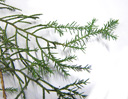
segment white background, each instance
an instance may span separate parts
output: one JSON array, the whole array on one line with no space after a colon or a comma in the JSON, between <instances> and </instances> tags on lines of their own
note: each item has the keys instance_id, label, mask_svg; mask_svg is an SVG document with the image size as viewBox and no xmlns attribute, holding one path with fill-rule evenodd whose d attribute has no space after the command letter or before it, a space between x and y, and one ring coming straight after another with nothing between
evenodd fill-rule
<instances>
[{"instance_id":1,"label":"white background","mask_svg":"<svg viewBox=\"0 0 128 99\"><path fill-rule=\"evenodd\" d=\"M74 21L78 22L80 24L85 26L86 22L90 21L94 18L98 19L97 24L101 26L111 18L114 19L119 19L119 24L114 33L118 35L118 39L117 41L113 41L111 40L110 42L104 41L101 40L100 42L94 41L88 43L87 45L86 54L81 53L81 52L77 53L79 58L78 62L83 65L90 64L92 65L92 71L89 75L87 72L85 73L74 74L74 75L85 79L89 77L90 77L90 80L91 84L87 86L89 87L87 89L90 94L89 95L89 99L128 99L128 77L127 79L128 71L128 39L127 41L128 33L128 1L126 0L7 0L8 3L22 9L24 13L29 14L41 13L44 15L40 17L44 23L50 21L58 20L59 23L64 23L62 24L70 23Z\"/></svg>"}]
</instances>

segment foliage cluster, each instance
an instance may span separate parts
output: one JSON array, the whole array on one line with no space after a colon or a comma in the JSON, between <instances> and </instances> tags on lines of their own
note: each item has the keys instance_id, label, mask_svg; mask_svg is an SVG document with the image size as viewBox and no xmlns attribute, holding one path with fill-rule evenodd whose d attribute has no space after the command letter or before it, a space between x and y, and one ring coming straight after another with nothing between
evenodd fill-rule
<instances>
[{"instance_id":1,"label":"foliage cluster","mask_svg":"<svg viewBox=\"0 0 128 99\"><path fill-rule=\"evenodd\" d=\"M66 49L70 49L71 52L74 51L80 50L84 52L86 48L86 44L90 38L96 36L100 35L105 39L109 40L111 38L115 40L117 36L113 34L113 31L116 27L118 23L118 20L114 20L112 19L101 28L95 25L96 19L94 19L86 25L85 26L81 26L76 23L78 22L69 23L66 25L60 24L56 21L49 22L46 24L32 24L34 23L28 19L34 20L38 19L41 14L26 15L22 14L15 14L13 15L9 15L2 17L0 17L0 50L0 72L4 74L8 73L9 74L17 79L20 87L19 89L11 87L7 89L5 85L1 90L6 91L14 92L17 91L18 93L15 98L16 99L20 97L24 99L26 98L25 91L30 82L30 81L35 83L42 88L43 98L44 99L46 98L45 95L46 92L50 94L52 92L56 92L56 95L57 93L59 99L75 99L77 95L78 96L82 99L86 97L87 96L83 93L79 92L79 89L83 88L84 85L86 85L88 80L76 80L76 81L61 88L58 88L53 85L46 80L45 77L46 76L54 75L56 72L60 72L62 74L66 77L70 76L69 72L68 72L70 69L76 71L81 71L85 70L89 72L90 72L90 65L83 66L74 64L72 65L67 63L72 63L72 61L76 59L77 56L70 54L65 56L65 58L58 57L56 56L58 53L54 51L61 47L64 49L61 51L65 51ZM58 33L60 38L63 38L64 34L69 32L72 37L70 40L66 40L65 42L61 42L53 40L50 40L41 35L42 36L38 35L39 32L46 29L51 29L51 28L55 30L55 33ZM7 10L12 11L21 10L17 8L7 4L2 0L0 2L0 10ZM36 47L34 49L30 44L34 41L32 41L34 38ZM23 42L25 46L21 46L19 45ZM9 31L10 27L14 31L12 32ZM4 98L6 99L6 97L4 94ZM25 27L21 26L25 25ZM3 75L1 78L4 77ZM44 86L47 85L48 87ZM4 86L4 81L3 84Z\"/></svg>"}]
</instances>

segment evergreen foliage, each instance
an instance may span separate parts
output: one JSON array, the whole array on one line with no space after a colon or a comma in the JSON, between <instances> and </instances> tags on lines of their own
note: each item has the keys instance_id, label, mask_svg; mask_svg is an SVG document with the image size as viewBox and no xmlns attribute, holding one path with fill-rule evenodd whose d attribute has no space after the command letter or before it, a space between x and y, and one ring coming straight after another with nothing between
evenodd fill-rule
<instances>
[{"instance_id":1,"label":"evergreen foliage","mask_svg":"<svg viewBox=\"0 0 128 99\"><path fill-rule=\"evenodd\" d=\"M118 20L114 20L112 19L101 28L95 25L97 19L93 19L90 23L89 21L86 26L81 26L76 22L65 24L67 25L60 24L56 21L49 22L46 24L35 24L30 20L34 20L38 19L41 14L26 15L22 14L16 14L14 15L9 15L2 17L0 17L0 23L1 21L0 28L0 70L3 74L7 73L16 78L17 79L20 87L20 90L16 88L11 88L13 87L8 88L7 89L5 85L5 90L2 88L1 90L6 92L7 91L14 93L12 92L18 92L17 96L14 98L17 99L21 97L24 99L26 98L25 93L25 91L30 82L30 81L35 83L42 88L43 98L43 99L48 98L44 96L46 92L50 94L52 92L56 92L57 96L58 94L58 99L76 99L77 95L80 99L84 99L86 97L85 93L82 93L78 91L83 88L83 86L87 84L88 80L76 80L76 81L61 88L58 88L53 85L46 80L45 77L46 76L54 75L56 72L60 72L62 74L66 77L70 76L69 72L68 72L70 69L76 71L82 71L86 70L86 71L90 72L90 65L83 66L79 65L76 65L72 63L76 58L78 56L76 56L71 53L65 56L65 58L58 57L56 56L60 53L59 52L57 53L59 47L61 47L64 49L61 51L65 51L66 49L70 49L70 53L71 52L79 50L85 52L86 46L86 44L90 38L95 36L101 35L103 39L110 40L110 38L117 40L117 36L113 34L114 29L115 29L118 24ZM42 36L38 35L38 31L39 32L46 29L54 29L55 33L59 33L60 38L63 38L65 33L70 33L71 36L72 34L72 38L63 42L48 39ZM0 10L8 10L12 11L21 10L15 7L11 6L7 4L2 0L0 2ZM32 42L31 38L34 38L36 47L34 48L30 46L31 42ZM19 44L20 42L24 42L25 46L25 47L20 46ZM8 31L10 28L15 31L13 33ZM38 52L40 56L35 56ZM22 38L23 41L18 40ZM43 44L39 42L44 42ZM19 66L17 68L17 65L21 65ZM21 26L25 26L24 28ZM48 87L44 86L47 85ZM5 98L3 99L6 99L6 95ZM16 63L19 62L19 64ZM20 76L22 75L23 77Z\"/></svg>"}]
</instances>

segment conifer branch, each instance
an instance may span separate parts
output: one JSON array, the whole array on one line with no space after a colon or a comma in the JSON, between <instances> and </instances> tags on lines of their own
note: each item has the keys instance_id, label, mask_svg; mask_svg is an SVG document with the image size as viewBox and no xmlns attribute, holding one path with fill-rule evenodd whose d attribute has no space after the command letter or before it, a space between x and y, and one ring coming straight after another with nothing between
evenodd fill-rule
<instances>
[{"instance_id":1,"label":"conifer branch","mask_svg":"<svg viewBox=\"0 0 128 99\"><path fill-rule=\"evenodd\" d=\"M26 15L22 14L17 14L15 15L11 15L5 16L0 18L0 23L1 21L4 25L0 27L0 52L1 50L0 57L0 73L4 73L9 73L17 79L20 90L17 90L18 92L16 99L23 95L24 99L26 98L25 91L23 90L27 89L28 84L29 85L30 81L35 83L42 88L43 98L46 98L45 94L46 92L50 94L52 92L56 92L56 95L57 93L59 99L74 99L78 96L82 99L83 99L87 96L83 94L85 93L80 93L79 91L82 87L88 83L87 80L76 80L76 81L61 88L60 87L56 87L45 79L46 76L50 77L50 75L54 75L57 71L58 72L64 75L64 77L70 76L69 71L69 70L73 70L79 72L85 70L90 73L91 67L92 66L88 65L83 66L81 65L73 64L73 61L76 60L76 56L71 53L67 55L66 54L64 58L56 56L60 54L59 53L58 51L57 53L58 47L63 47L62 51L67 51L64 49L70 49L70 52L80 50L84 52L86 48L86 44L91 37L95 37L99 35L101 35L104 39L108 40L112 39L116 40L117 36L113 33L118 24L118 20L114 20L112 19L106 23L103 27L99 28L96 24L96 19L94 19L90 22L88 22L86 26L81 26L76 22L75 21L71 23L65 24L67 25L60 24L56 21L52 21L47 23L48 24L34 24L30 21L28 19L34 20L38 19L41 14ZM55 32L59 34L60 39L64 37L65 33L70 33L68 34L72 35L70 39L62 42L60 42L56 40L50 40L43 36L38 35L38 33L42 33L41 30L47 29L51 29L51 28L55 30ZM14 7L6 4L5 2L0 1L0 5L2 5L0 9L5 9L13 11L17 10L21 10L19 9ZM6 89L10 90L12 93L17 88L13 88L14 90L7 88L2 87L4 98ZM22 47L19 43L21 38L23 39L24 47ZM35 46L37 47L31 47L32 40L35 40ZM15 31L11 33L7 30L11 27L11 28ZM17 66L16 62L18 62L22 65ZM2 80L1 84L4 86L4 82ZM20 26L20 24L25 25L25 27ZM19 76L20 73L23 77ZM3 76L1 74L1 80ZM48 87L44 86L47 85ZM16 68L19 67L19 69ZM30 38L32 37L33 39Z\"/></svg>"}]
</instances>

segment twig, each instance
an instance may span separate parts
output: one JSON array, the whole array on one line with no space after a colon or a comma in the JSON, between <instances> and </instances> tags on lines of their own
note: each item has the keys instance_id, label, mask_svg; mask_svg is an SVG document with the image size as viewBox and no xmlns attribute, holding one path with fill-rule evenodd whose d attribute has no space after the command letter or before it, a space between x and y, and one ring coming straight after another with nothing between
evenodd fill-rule
<instances>
[{"instance_id":1,"label":"twig","mask_svg":"<svg viewBox=\"0 0 128 99\"><path fill-rule=\"evenodd\" d=\"M7 99L6 96L5 90L3 77L1 68L0 70L0 74L1 82L3 93L3 98L6 99Z\"/></svg>"}]
</instances>

